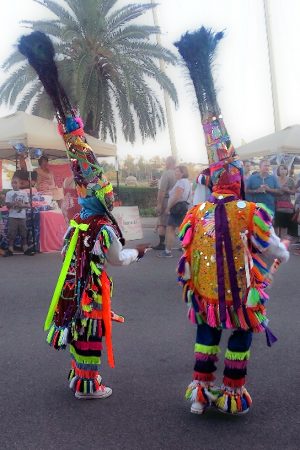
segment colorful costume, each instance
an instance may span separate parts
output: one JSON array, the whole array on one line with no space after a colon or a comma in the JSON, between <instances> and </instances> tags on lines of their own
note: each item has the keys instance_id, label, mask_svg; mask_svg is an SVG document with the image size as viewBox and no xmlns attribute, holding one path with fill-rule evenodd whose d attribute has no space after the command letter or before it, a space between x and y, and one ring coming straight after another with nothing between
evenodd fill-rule
<instances>
[{"instance_id":1,"label":"colorful costume","mask_svg":"<svg viewBox=\"0 0 300 450\"><path fill-rule=\"evenodd\" d=\"M127 265L143 256L145 249L122 249L124 242L120 229L110 212L113 207L114 198L112 185L107 181L99 164L92 150L86 142L82 122L70 105L69 101L62 87L59 83L57 70L53 60L54 50L50 39L42 33L35 32L28 36L22 37L19 46L20 51L27 56L30 63L36 70L45 89L52 99L56 111L59 124L59 131L65 142L81 207L80 214L75 215L65 236L64 261L45 322L45 330L49 330L47 342L56 349L65 348L69 343L72 362L69 377L71 387L75 392L76 398L104 398L111 394L111 389L102 385L99 371L102 346L102 337L105 336L109 365L114 368L114 361L111 336L112 320L125 320L111 311L112 280L107 274L105 266L106 262L116 265Z\"/></svg>"},{"instance_id":2,"label":"colorful costume","mask_svg":"<svg viewBox=\"0 0 300 450\"><path fill-rule=\"evenodd\" d=\"M218 41L223 37L222 33L215 34L203 28L193 34L187 34L176 44L187 65L194 84L201 115L210 166L210 175L213 193L208 200L195 206L187 214L181 226L180 235L184 252L178 267L178 277L183 286L183 296L189 307L189 318L197 327L194 374L193 379L186 392L186 398L192 401L191 412L202 414L211 403L215 403L218 409L226 413L237 414L247 412L251 404L251 398L245 387L245 380L253 332L266 332L268 346L272 344L276 339L268 328L265 306L268 296L265 290L270 283L270 275L263 258L266 253L284 261L288 260L288 252L273 231L271 213L264 205L243 201L243 174L242 165L231 143L223 121L217 101L212 77L211 66ZM218 389L214 387L216 365L220 339L223 328L232 330L225 355L225 365L222 388Z\"/></svg>"}]
</instances>

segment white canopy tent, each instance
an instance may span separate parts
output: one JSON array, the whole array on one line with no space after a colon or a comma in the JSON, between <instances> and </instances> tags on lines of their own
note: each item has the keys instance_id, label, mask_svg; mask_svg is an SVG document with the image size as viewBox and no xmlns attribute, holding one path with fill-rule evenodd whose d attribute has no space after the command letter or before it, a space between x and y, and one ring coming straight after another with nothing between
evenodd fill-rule
<instances>
[{"instance_id":1,"label":"white canopy tent","mask_svg":"<svg viewBox=\"0 0 300 450\"><path fill-rule=\"evenodd\" d=\"M237 150L242 160L256 158L256 157L273 156L278 157L277 159L284 155L288 155L296 160L300 157L300 125L296 124L279 131L255 140L247 144L240 146Z\"/></svg>"},{"instance_id":2,"label":"white canopy tent","mask_svg":"<svg viewBox=\"0 0 300 450\"><path fill-rule=\"evenodd\" d=\"M63 140L57 131L57 125L52 121L20 111L13 114L0 118L0 159L12 160L15 159L15 150L12 144L19 143L23 143L26 147L33 148L40 148L48 157L53 159L66 157L66 152ZM86 135L87 141L92 148L97 157L116 156L117 150L116 145L105 143L89 135Z\"/></svg>"}]
</instances>

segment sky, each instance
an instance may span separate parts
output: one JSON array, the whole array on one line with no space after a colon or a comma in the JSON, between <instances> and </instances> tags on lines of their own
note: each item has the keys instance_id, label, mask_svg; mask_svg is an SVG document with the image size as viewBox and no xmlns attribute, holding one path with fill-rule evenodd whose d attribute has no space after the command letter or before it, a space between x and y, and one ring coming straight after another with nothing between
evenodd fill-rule
<instances>
[{"instance_id":1,"label":"sky","mask_svg":"<svg viewBox=\"0 0 300 450\"><path fill-rule=\"evenodd\" d=\"M161 38L164 45L177 52L173 44L187 31L194 31L203 25L212 28L216 31L225 30L225 37L220 43L216 60L215 81L218 91L218 97L225 123L233 143L237 147L274 131L274 123L263 4L263 0L177 0L160 0L157 8L158 18L162 33ZM270 15L281 128L300 122L299 114L300 94L299 84L300 74L300 2L296 0L269 0ZM180 161L200 163L207 162L200 117L191 83L183 66L167 67L167 73L174 83L178 91L179 103L177 108L172 107L172 114L175 132L175 137ZM27 31L20 24L21 19L34 19L43 17L45 9L31 0L2 0L0 39L1 39L0 64L10 54L19 36ZM143 144L139 139L133 146L118 138L118 153L121 158L129 154L135 157L143 156L148 159L155 155L167 156L171 153L168 130L158 133L155 141L149 140ZM140 21L147 24L152 23L152 11L145 14ZM14 111L0 106L0 117ZM135 2L128 0L119 0L118 7ZM6 75L0 72L0 82ZM142 3L147 1L138 0Z\"/></svg>"}]
</instances>

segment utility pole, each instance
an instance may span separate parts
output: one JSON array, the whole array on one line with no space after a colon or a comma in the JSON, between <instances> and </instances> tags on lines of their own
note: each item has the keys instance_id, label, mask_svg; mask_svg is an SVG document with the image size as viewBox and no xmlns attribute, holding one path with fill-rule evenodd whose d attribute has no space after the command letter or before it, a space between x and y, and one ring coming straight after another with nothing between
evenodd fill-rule
<instances>
[{"instance_id":1,"label":"utility pole","mask_svg":"<svg viewBox=\"0 0 300 450\"><path fill-rule=\"evenodd\" d=\"M281 126L279 108L278 96L276 79L274 59L273 49L271 28L270 21L270 12L268 0L263 0L264 9L265 25L267 42L268 52L269 69L270 73L271 91L272 97L273 109L274 125L275 131L281 130Z\"/></svg>"},{"instance_id":2,"label":"utility pole","mask_svg":"<svg viewBox=\"0 0 300 450\"><path fill-rule=\"evenodd\" d=\"M166 91L164 89L164 99L166 114L167 123L169 134L169 138L170 142L171 152L176 161L178 161L178 152L176 144L175 133L171 108L170 99ZM158 20L157 12L156 11L156 7L153 7L152 10L154 26L159 27ZM161 59L159 61L160 70L164 73L166 72L165 62ZM156 34L156 40L158 45L162 46L160 34ZM152 0L150 2L154 5L156 1Z\"/></svg>"}]
</instances>

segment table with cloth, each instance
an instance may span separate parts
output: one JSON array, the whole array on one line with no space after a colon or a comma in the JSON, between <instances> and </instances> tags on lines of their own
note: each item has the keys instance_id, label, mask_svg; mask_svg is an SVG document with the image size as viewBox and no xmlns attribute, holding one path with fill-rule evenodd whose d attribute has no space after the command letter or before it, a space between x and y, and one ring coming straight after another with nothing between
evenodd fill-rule
<instances>
[{"instance_id":1,"label":"table with cloth","mask_svg":"<svg viewBox=\"0 0 300 450\"><path fill-rule=\"evenodd\" d=\"M36 250L42 252L53 252L62 250L63 237L67 227L67 225L63 215L60 210L43 210L43 207L33 207L33 218L34 228L35 244ZM7 235L8 229L8 211L6 207L0 208L0 248L5 249L8 247ZM26 210L26 217L28 237L28 244L32 246L32 233L31 210ZM15 244L16 248L20 246L20 238L17 237Z\"/></svg>"}]
</instances>

